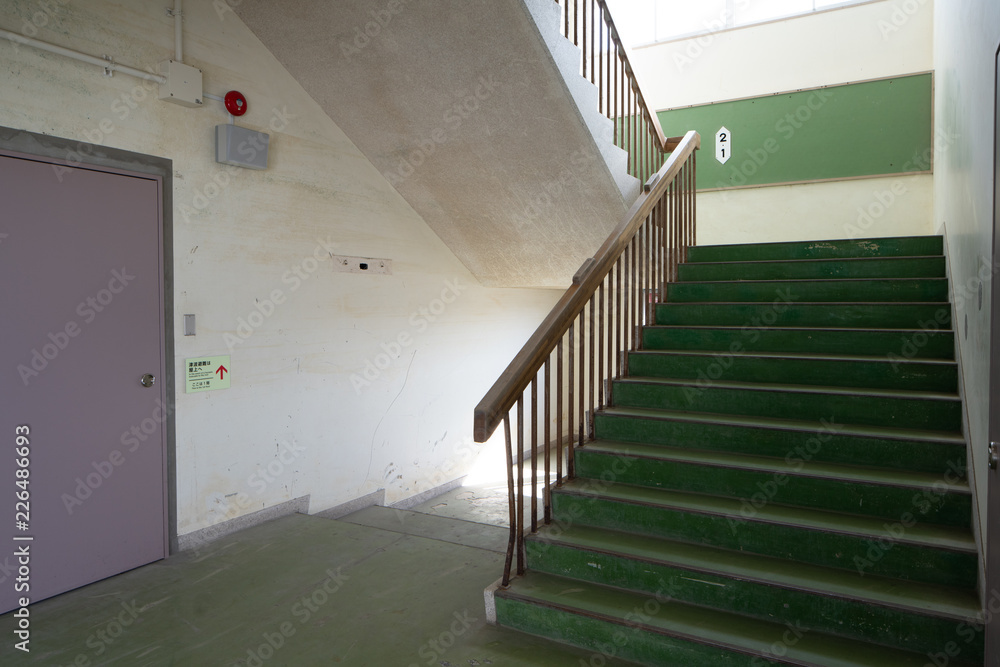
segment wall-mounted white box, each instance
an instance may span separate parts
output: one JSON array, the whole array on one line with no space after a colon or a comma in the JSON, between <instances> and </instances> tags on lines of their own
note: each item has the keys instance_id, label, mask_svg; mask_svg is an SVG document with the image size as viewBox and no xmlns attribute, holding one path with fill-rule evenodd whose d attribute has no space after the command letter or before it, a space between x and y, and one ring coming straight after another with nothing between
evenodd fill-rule
<instances>
[{"instance_id":1,"label":"wall-mounted white box","mask_svg":"<svg viewBox=\"0 0 1000 667\"><path fill-rule=\"evenodd\" d=\"M159 85L159 99L188 107L201 107L203 103L203 79L201 70L173 60L161 61L159 68L159 73L166 78L166 82Z\"/></svg>"},{"instance_id":2,"label":"wall-mounted white box","mask_svg":"<svg viewBox=\"0 0 1000 667\"><path fill-rule=\"evenodd\" d=\"M243 167L252 169L263 170L267 168L269 137L267 133L259 132L230 124L216 125L216 161L223 164Z\"/></svg>"}]
</instances>

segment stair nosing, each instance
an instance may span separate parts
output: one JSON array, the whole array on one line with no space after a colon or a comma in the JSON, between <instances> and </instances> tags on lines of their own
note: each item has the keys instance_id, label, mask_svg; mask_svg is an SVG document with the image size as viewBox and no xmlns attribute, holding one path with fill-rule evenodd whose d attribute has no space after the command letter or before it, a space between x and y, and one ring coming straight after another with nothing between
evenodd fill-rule
<instances>
[{"instance_id":1,"label":"stair nosing","mask_svg":"<svg viewBox=\"0 0 1000 667\"><path fill-rule=\"evenodd\" d=\"M930 306L948 307L950 315L950 302L946 301L794 301L787 304L788 307L805 306L821 306L825 307L836 306ZM764 301L698 301L678 302L662 301L654 304L658 307L668 307L673 306L680 307L696 305L729 306L735 305L742 306L773 306L773 299Z\"/></svg>"},{"instance_id":2,"label":"stair nosing","mask_svg":"<svg viewBox=\"0 0 1000 667\"><path fill-rule=\"evenodd\" d=\"M694 573L702 572L716 576L796 591L803 591L824 597L849 600L890 609L897 609L924 616L964 621L980 620L978 615L968 616L955 612L929 609L879 598L875 593L865 593L856 588L851 592L839 592L818 586L814 577L802 583L783 582L726 569L715 565L709 566L683 563L679 559L657 558L639 555L631 552L618 552L564 540L561 534L555 536L529 537L525 539L564 546L570 548L670 567ZM746 554L714 546L682 543L702 549L722 553L733 553L748 557L753 561L770 561L781 562L780 558L758 554ZM956 591L961 590L953 587L900 580L878 575L866 575L873 580L896 582L914 587L943 588ZM795 564L810 569L837 572L836 568L806 563ZM639 536L653 541L678 542L667 538ZM593 529L612 533L619 532L612 529Z\"/></svg>"},{"instance_id":3,"label":"stair nosing","mask_svg":"<svg viewBox=\"0 0 1000 667\"><path fill-rule=\"evenodd\" d=\"M820 354L805 352L770 352L742 351L737 355L741 358L775 360L792 359L799 361L824 361L848 363L870 363L886 365L910 364L935 367L940 366L957 367L957 361L939 358L916 358L897 360L891 359L886 355L874 355L864 356L854 355ZM701 350L638 349L629 351L628 355L645 356L671 356L714 357L724 353L733 354L727 349L723 351Z\"/></svg>"},{"instance_id":4,"label":"stair nosing","mask_svg":"<svg viewBox=\"0 0 1000 667\"><path fill-rule=\"evenodd\" d=\"M709 421L714 424L720 424L740 427L765 428L789 431L810 432L824 429L823 423L819 421L751 417L724 413L698 413L685 411L642 408L630 408L607 406L597 412L596 415L616 416L641 419L682 421L690 423ZM863 437L870 437L897 440L918 440L924 442L932 442L965 447L967 443L962 435L944 431L904 429L897 427L876 426L853 424L836 424L839 428L835 434ZM873 430L887 431L876 435ZM638 414L626 414L632 412Z\"/></svg>"},{"instance_id":5,"label":"stair nosing","mask_svg":"<svg viewBox=\"0 0 1000 667\"><path fill-rule=\"evenodd\" d=\"M769 662L806 667L823 667L832 663L815 661L822 651L821 647L809 647L812 641L848 642L859 647L867 646L884 652L883 657L887 654L908 655L916 660L915 665L926 657L901 648L869 643L859 639L843 638L829 633L811 632L803 627L803 635L809 634L811 640L804 645L799 642L786 647L786 653L779 657L768 649L771 644L740 631L720 631L702 626L701 632L673 627L666 627L666 622L654 624L642 619L629 619L626 615L620 618L613 612L622 609L617 601L604 606L613 610L594 609L585 602L569 600L552 600L546 595L532 595L532 591L514 590L515 580L510 587L496 591L497 598L559 611L634 630L640 628L647 632L666 637L672 637L711 648L727 650L743 656L762 657ZM788 631L788 625L689 603L672 601L674 605L715 615L721 620L738 618L751 623L759 629L767 627ZM641 600L642 596L624 589L542 573L533 573L530 577L559 582L593 593L610 590L617 592L621 597ZM839 657L836 664L846 664Z\"/></svg>"},{"instance_id":6,"label":"stair nosing","mask_svg":"<svg viewBox=\"0 0 1000 667\"><path fill-rule=\"evenodd\" d=\"M811 461L800 470L794 470L790 467L778 467L777 463L785 460L774 457L768 457L713 450L692 450L664 445L650 445L611 440L594 440L577 449L582 452L593 451L641 459L746 471L787 475L791 477L808 478L885 487L923 489L933 489L937 483L941 482L941 476L930 473L907 472L933 477L934 481L917 482L913 481L904 482L890 481L849 476L850 469L865 470L874 472L894 469L885 469L872 466L854 466L836 463L819 463L835 468L843 468L845 473L839 474L831 473L825 474L809 470L809 465L816 466L817 462ZM759 467L751 466L752 462L727 462L706 460L696 461L687 461L679 456L671 456L673 453L691 451L693 455L701 455L703 451L710 455L717 455L721 458L728 457L752 459L764 459ZM664 455L623 452L616 452L612 449L602 449L602 443L626 447L641 446L664 450ZM965 496L972 496L971 487L967 480L965 484L945 483L949 493ZM775 465L765 467L768 461L774 461Z\"/></svg>"},{"instance_id":7,"label":"stair nosing","mask_svg":"<svg viewBox=\"0 0 1000 667\"><path fill-rule=\"evenodd\" d=\"M782 393L797 393L815 395L828 394L842 396L857 396L879 398L889 398L951 402L961 402L961 396L957 393L916 390L883 389L864 387L851 387L816 385L802 385L783 383L748 382L712 380L710 385L704 388L696 380L667 378L655 376L627 376L612 379L614 383L631 384L642 384L677 387L691 387L699 389L726 389Z\"/></svg>"},{"instance_id":8,"label":"stair nosing","mask_svg":"<svg viewBox=\"0 0 1000 667\"><path fill-rule=\"evenodd\" d=\"M719 510L700 507L695 508L678 506L666 501L658 503L649 500L631 499L606 495L607 491L597 493L564 485L552 493L558 493L651 507L666 508L677 511L720 517L734 517L739 521L758 524L777 525L811 531L818 531L860 538L885 538L884 534L872 531L811 525L800 520L796 521L789 519L768 519L765 515L774 513L774 509L792 509L803 513L878 521L877 519L837 512L779 505L772 503L758 510L754 516L746 517ZM894 542L916 547L933 549L955 553L978 555L978 550L974 540L964 548L956 544L950 545L933 544L926 540L919 540L911 536L893 539ZM719 499L728 501L733 499L707 494L669 491L678 495ZM648 488L649 491L662 492L665 490Z\"/></svg>"},{"instance_id":9,"label":"stair nosing","mask_svg":"<svg viewBox=\"0 0 1000 667\"><path fill-rule=\"evenodd\" d=\"M891 260L937 259L944 260L946 256L941 254L933 255L913 255L857 257L800 258L748 260L714 261L710 262L694 261L686 261L681 265L704 266L746 264L802 263L839 262L857 262L862 261L875 262ZM701 247L734 247L742 244L731 244L727 246L698 246Z\"/></svg>"},{"instance_id":10,"label":"stair nosing","mask_svg":"<svg viewBox=\"0 0 1000 667\"><path fill-rule=\"evenodd\" d=\"M669 283L667 287L675 285L681 286L688 285L717 285L728 284L744 286L759 283L765 284L782 283L816 283L824 285L834 283L869 283L892 282L942 282L947 284L949 279L944 276L874 277L866 278L844 277L784 278L767 278L712 280L692 280L684 279Z\"/></svg>"}]
</instances>

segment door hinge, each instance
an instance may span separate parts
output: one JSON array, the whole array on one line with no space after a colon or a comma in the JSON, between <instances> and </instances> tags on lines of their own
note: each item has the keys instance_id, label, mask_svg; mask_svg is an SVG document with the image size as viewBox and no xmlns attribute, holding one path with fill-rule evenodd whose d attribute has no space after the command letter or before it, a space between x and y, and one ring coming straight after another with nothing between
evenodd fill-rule
<instances>
[{"instance_id":1,"label":"door hinge","mask_svg":"<svg viewBox=\"0 0 1000 667\"><path fill-rule=\"evenodd\" d=\"M994 442L989 443L988 456L988 465L991 470L996 470L1000 461L1000 443Z\"/></svg>"}]
</instances>

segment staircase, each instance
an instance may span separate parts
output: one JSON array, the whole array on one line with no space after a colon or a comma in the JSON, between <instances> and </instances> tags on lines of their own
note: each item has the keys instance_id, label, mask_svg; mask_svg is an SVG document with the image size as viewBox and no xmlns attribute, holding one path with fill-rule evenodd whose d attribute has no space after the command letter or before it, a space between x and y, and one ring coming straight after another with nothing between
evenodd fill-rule
<instances>
[{"instance_id":1,"label":"staircase","mask_svg":"<svg viewBox=\"0 0 1000 667\"><path fill-rule=\"evenodd\" d=\"M642 348L628 354L628 375L613 381L611 405L594 414L594 440L575 451L575 478L552 490L552 522L526 538L527 572L494 594L499 624L594 651L593 666L613 657L646 665L687 667L772 664L906 667L982 665L984 653L977 588L978 554L971 528L972 511L943 247L940 236L890 239L695 247L655 311L655 323L642 329Z\"/></svg>"}]
</instances>

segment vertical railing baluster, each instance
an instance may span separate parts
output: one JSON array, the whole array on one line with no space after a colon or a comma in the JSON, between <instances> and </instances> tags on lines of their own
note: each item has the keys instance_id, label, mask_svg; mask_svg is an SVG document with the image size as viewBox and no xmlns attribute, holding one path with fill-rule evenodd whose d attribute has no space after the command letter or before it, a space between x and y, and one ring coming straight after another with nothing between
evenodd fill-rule
<instances>
[{"instance_id":1,"label":"vertical railing baluster","mask_svg":"<svg viewBox=\"0 0 1000 667\"><path fill-rule=\"evenodd\" d=\"M565 336L559 340L556 352L557 357L556 374L556 486L562 486L563 476L563 387L563 347Z\"/></svg>"},{"instance_id":2,"label":"vertical railing baluster","mask_svg":"<svg viewBox=\"0 0 1000 667\"><path fill-rule=\"evenodd\" d=\"M617 46L615 46L615 56L612 62L609 55L609 62L611 62L614 69L614 73L613 116L615 122L614 141L615 145L620 146L619 141L621 134L619 127L620 119L618 103L619 82L618 71Z\"/></svg>"},{"instance_id":3,"label":"vertical railing baluster","mask_svg":"<svg viewBox=\"0 0 1000 667\"><path fill-rule=\"evenodd\" d=\"M691 214L691 230L688 247L695 246L696 242L697 205L697 162L696 153L692 152L689 158L692 170L692 190L691 197L692 201ZM687 253L685 251L685 262Z\"/></svg>"},{"instance_id":4,"label":"vertical railing baluster","mask_svg":"<svg viewBox=\"0 0 1000 667\"><path fill-rule=\"evenodd\" d=\"M579 0L573 0L573 11L574 13L573 22L574 44L579 46L579 8L578 4Z\"/></svg>"},{"instance_id":5,"label":"vertical railing baluster","mask_svg":"<svg viewBox=\"0 0 1000 667\"><path fill-rule=\"evenodd\" d=\"M525 573L524 542L524 528L525 524L524 516L523 480L524 436L524 401L523 393L518 397L517 408L517 459L518 463L517 476L517 571L519 575Z\"/></svg>"},{"instance_id":6,"label":"vertical railing baluster","mask_svg":"<svg viewBox=\"0 0 1000 667\"><path fill-rule=\"evenodd\" d=\"M514 498L514 478L511 425L509 411L504 416L504 424L508 489L508 500L510 529L502 583L505 588L510 582L510 574L513 556L516 545L517 525L515 504L510 500Z\"/></svg>"},{"instance_id":7,"label":"vertical railing baluster","mask_svg":"<svg viewBox=\"0 0 1000 667\"><path fill-rule=\"evenodd\" d=\"M602 19L602 33L607 32L607 38L602 37L604 52L604 64L603 68L605 87L605 97L604 112L606 116L611 117L611 54L611 48L612 40L610 26L604 27L605 21ZM602 7L602 17L606 15L607 11L606 7Z\"/></svg>"},{"instance_id":8,"label":"vertical railing baluster","mask_svg":"<svg viewBox=\"0 0 1000 667\"><path fill-rule=\"evenodd\" d=\"M582 46L581 50L582 56L582 74L583 78L587 78L587 27L587 6L588 0L583 0L582 13Z\"/></svg>"},{"instance_id":9,"label":"vertical railing baluster","mask_svg":"<svg viewBox=\"0 0 1000 667\"><path fill-rule=\"evenodd\" d=\"M595 32L597 21L595 10L595 0L591 0L590 3L591 14L590 29L590 41L591 45L590 56L591 63L590 74L590 79L592 84L596 84L595 65L595 57L596 49Z\"/></svg>"},{"instance_id":10,"label":"vertical railing baluster","mask_svg":"<svg viewBox=\"0 0 1000 667\"><path fill-rule=\"evenodd\" d=\"M684 211L684 198L682 189L679 182L675 182L673 185L676 198L677 213L678 219L677 233L675 249L675 268L679 265L682 260L681 254L686 232L686 223Z\"/></svg>"},{"instance_id":11,"label":"vertical railing baluster","mask_svg":"<svg viewBox=\"0 0 1000 667\"><path fill-rule=\"evenodd\" d=\"M653 208L652 215L653 243L651 248L653 260L652 288L653 302L660 301L660 277L661 273L660 248L661 244L660 227L660 205L659 198Z\"/></svg>"},{"instance_id":12,"label":"vertical railing baluster","mask_svg":"<svg viewBox=\"0 0 1000 667\"><path fill-rule=\"evenodd\" d=\"M638 150L638 129L637 114L638 110L637 101L631 85L630 86L630 104L631 108L630 119L630 128L632 151L635 156L633 163L635 177L641 180L641 157Z\"/></svg>"},{"instance_id":13,"label":"vertical railing baluster","mask_svg":"<svg viewBox=\"0 0 1000 667\"><path fill-rule=\"evenodd\" d=\"M530 505L531 517L531 534L537 533L537 485L538 463L537 449L538 447L538 375L537 371L531 382L531 462L531 501Z\"/></svg>"},{"instance_id":14,"label":"vertical railing baluster","mask_svg":"<svg viewBox=\"0 0 1000 667\"><path fill-rule=\"evenodd\" d=\"M615 289L614 276L614 268L613 266L608 275L607 312L606 318L607 336L607 346L606 350L607 358L607 374L606 379L609 381L615 377L614 373L613 340L613 327L614 289ZM603 399L602 405L609 405L609 399L607 395L610 387L610 381L606 384L603 379L601 389Z\"/></svg>"},{"instance_id":15,"label":"vertical railing baluster","mask_svg":"<svg viewBox=\"0 0 1000 667\"><path fill-rule=\"evenodd\" d=\"M568 407L567 411L568 415L568 423L569 429L567 451L567 477L570 479L574 478L573 453L573 445L575 438L575 429L576 425L574 417L575 403L575 385L574 381L575 369L574 321L568 328Z\"/></svg>"},{"instance_id":16,"label":"vertical railing baluster","mask_svg":"<svg viewBox=\"0 0 1000 667\"><path fill-rule=\"evenodd\" d=\"M659 202L660 212L660 260L661 270L660 279L662 285L660 295L660 301L664 303L667 299L667 285L669 278L666 249L667 243L668 204L666 203L667 191L665 191Z\"/></svg>"},{"instance_id":17,"label":"vertical railing baluster","mask_svg":"<svg viewBox=\"0 0 1000 667\"><path fill-rule=\"evenodd\" d=\"M543 444L544 458L543 512L543 521L546 526L551 522L551 429L551 385L551 375L550 370L552 353L545 359L543 376L544 388Z\"/></svg>"},{"instance_id":18,"label":"vertical railing baluster","mask_svg":"<svg viewBox=\"0 0 1000 667\"><path fill-rule=\"evenodd\" d=\"M598 316L596 324L597 328L597 374L596 378L597 390L597 406L603 409L604 405L603 389L604 375L604 331L605 309L605 283L603 282L599 285L597 301L598 303ZM593 421L593 412L591 415L591 424Z\"/></svg>"},{"instance_id":19,"label":"vertical railing baluster","mask_svg":"<svg viewBox=\"0 0 1000 667\"><path fill-rule=\"evenodd\" d=\"M648 325L651 320L650 315L654 298L653 292L655 269L654 265L655 253L655 233L654 212L651 210L646 226L647 230L646 234L647 246L646 257L647 255L647 270L646 275L647 293L644 299L646 315L644 319L644 325Z\"/></svg>"},{"instance_id":20,"label":"vertical railing baluster","mask_svg":"<svg viewBox=\"0 0 1000 667\"><path fill-rule=\"evenodd\" d=\"M590 68L592 72L596 66L597 70L595 78L590 81L597 86L597 110L604 114L604 77L602 76L604 72L601 66L601 52L595 48L596 53L592 52L590 55ZM591 0L590 6L592 19L590 23L590 37L591 41L599 39L593 43L604 45L604 15L599 19L594 11L594 0Z\"/></svg>"},{"instance_id":21,"label":"vertical railing baluster","mask_svg":"<svg viewBox=\"0 0 1000 667\"><path fill-rule=\"evenodd\" d=\"M587 418L587 361L587 335L586 303L580 313L579 350L579 381L578 388L579 392L578 401L579 413L578 417L579 431L577 435L577 445L582 447L585 441L586 435L585 425Z\"/></svg>"},{"instance_id":22,"label":"vertical railing baluster","mask_svg":"<svg viewBox=\"0 0 1000 667\"><path fill-rule=\"evenodd\" d=\"M615 351L616 377L620 377L625 375L624 371L622 367L623 338L621 334L622 320L622 301L623 297L622 284L622 272L624 253L615 264L616 280L616 293L615 332L616 342Z\"/></svg>"},{"instance_id":23,"label":"vertical railing baluster","mask_svg":"<svg viewBox=\"0 0 1000 667\"><path fill-rule=\"evenodd\" d=\"M593 439L593 427L592 429L595 405L595 386L596 382L595 371L595 327L597 323L595 308L596 295L592 295L590 301L589 353L588 357L589 373L589 399L588 404L589 410L586 417L587 435L587 441Z\"/></svg>"}]
</instances>

